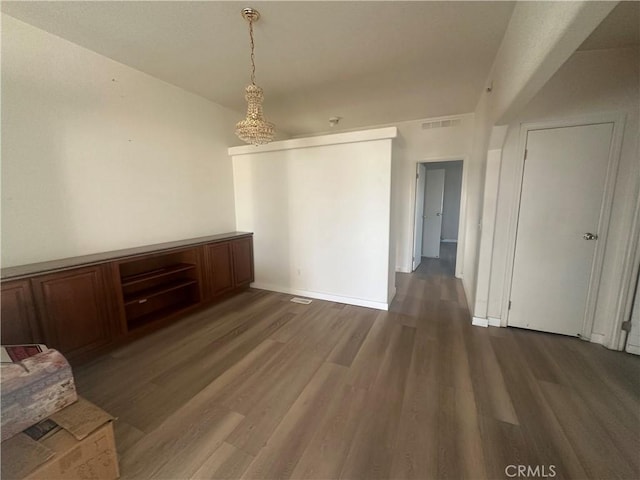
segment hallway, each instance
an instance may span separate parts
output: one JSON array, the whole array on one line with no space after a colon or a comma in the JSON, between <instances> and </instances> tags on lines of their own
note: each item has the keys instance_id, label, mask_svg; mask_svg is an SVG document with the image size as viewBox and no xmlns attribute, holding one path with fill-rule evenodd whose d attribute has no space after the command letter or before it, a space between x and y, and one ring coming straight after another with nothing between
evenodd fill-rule
<instances>
[{"instance_id":1,"label":"hallway","mask_svg":"<svg viewBox=\"0 0 640 480\"><path fill-rule=\"evenodd\" d=\"M455 277L456 258L456 253L457 243L443 242L440 245L440 258L434 258L422 257L421 263L414 273L416 275L422 278L428 276L444 276Z\"/></svg>"}]
</instances>

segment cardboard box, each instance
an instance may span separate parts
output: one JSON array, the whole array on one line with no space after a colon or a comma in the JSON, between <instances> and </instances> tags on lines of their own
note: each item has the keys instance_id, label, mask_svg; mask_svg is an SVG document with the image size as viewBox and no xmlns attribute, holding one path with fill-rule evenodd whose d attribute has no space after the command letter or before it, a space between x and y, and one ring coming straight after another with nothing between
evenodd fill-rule
<instances>
[{"instance_id":1,"label":"cardboard box","mask_svg":"<svg viewBox=\"0 0 640 480\"><path fill-rule=\"evenodd\" d=\"M76 401L77 396L71 367L62 354L40 345L2 347L2 361L0 368L1 433L0 440L4 441L14 435L35 424Z\"/></svg>"},{"instance_id":2,"label":"cardboard box","mask_svg":"<svg viewBox=\"0 0 640 480\"><path fill-rule=\"evenodd\" d=\"M119 478L119 472L113 427L113 417L85 399L79 398L77 402L61 410L39 424L3 442L0 446L2 451L1 472L2 479L49 480L93 479L110 480Z\"/></svg>"}]
</instances>

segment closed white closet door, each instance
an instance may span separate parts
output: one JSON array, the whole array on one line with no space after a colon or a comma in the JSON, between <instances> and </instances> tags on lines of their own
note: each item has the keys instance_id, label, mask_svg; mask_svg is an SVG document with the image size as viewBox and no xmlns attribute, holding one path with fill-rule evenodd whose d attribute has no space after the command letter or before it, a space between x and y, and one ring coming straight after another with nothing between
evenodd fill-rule
<instances>
[{"instance_id":1,"label":"closed white closet door","mask_svg":"<svg viewBox=\"0 0 640 480\"><path fill-rule=\"evenodd\" d=\"M426 188L424 206L424 228L422 252L422 256L433 258L439 258L442 226L442 217L445 179L445 169L433 169L426 172Z\"/></svg>"},{"instance_id":2,"label":"closed white closet door","mask_svg":"<svg viewBox=\"0 0 640 480\"><path fill-rule=\"evenodd\" d=\"M538 130L528 132L517 235L508 324L512 326L576 336L582 333L597 238L613 129L613 123Z\"/></svg>"}]
</instances>

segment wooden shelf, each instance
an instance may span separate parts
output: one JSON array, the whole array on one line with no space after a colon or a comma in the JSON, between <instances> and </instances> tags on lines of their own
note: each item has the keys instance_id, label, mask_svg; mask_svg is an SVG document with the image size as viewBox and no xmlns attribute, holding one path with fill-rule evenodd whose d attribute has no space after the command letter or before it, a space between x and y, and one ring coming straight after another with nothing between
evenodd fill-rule
<instances>
[{"instance_id":1,"label":"wooden shelf","mask_svg":"<svg viewBox=\"0 0 640 480\"><path fill-rule=\"evenodd\" d=\"M179 303L160 309L148 314L132 319L128 320L128 330L131 331L143 327L159 320L161 320L187 309L197 304L197 301L184 301Z\"/></svg>"},{"instance_id":2,"label":"wooden shelf","mask_svg":"<svg viewBox=\"0 0 640 480\"><path fill-rule=\"evenodd\" d=\"M121 283L122 287L126 287L150 280L159 278L175 274L181 272L195 269L197 265L184 263L183 263L161 268L135 275L128 276L121 279Z\"/></svg>"},{"instance_id":3,"label":"wooden shelf","mask_svg":"<svg viewBox=\"0 0 640 480\"><path fill-rule=\"evenodd\" d=\"M142 303L148 299L178 289L198 284L196 280L183 279L163 284L159 286L143 290L133 295L125 297L124 302L125 306Z\"/></svg>"}]
</instances>

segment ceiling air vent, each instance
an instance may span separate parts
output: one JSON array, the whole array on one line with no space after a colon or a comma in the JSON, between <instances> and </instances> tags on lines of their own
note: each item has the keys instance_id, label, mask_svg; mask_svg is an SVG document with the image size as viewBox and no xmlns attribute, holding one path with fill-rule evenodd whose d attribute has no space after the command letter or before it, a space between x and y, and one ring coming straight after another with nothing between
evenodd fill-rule
<instances>
[{"instance_id":1,"label":"ceiling air vent","mask_svg":"<svg viewBox=\"0 0 640 480\"><path fill-rule=\"evenodd\" d=\"M422 129L432 129L439 128L454 127L460 125L461 121L460 119L448 119L444 120L440 120L431 122L427 122L422 124Z\"/></svg>"}]
</instances>

